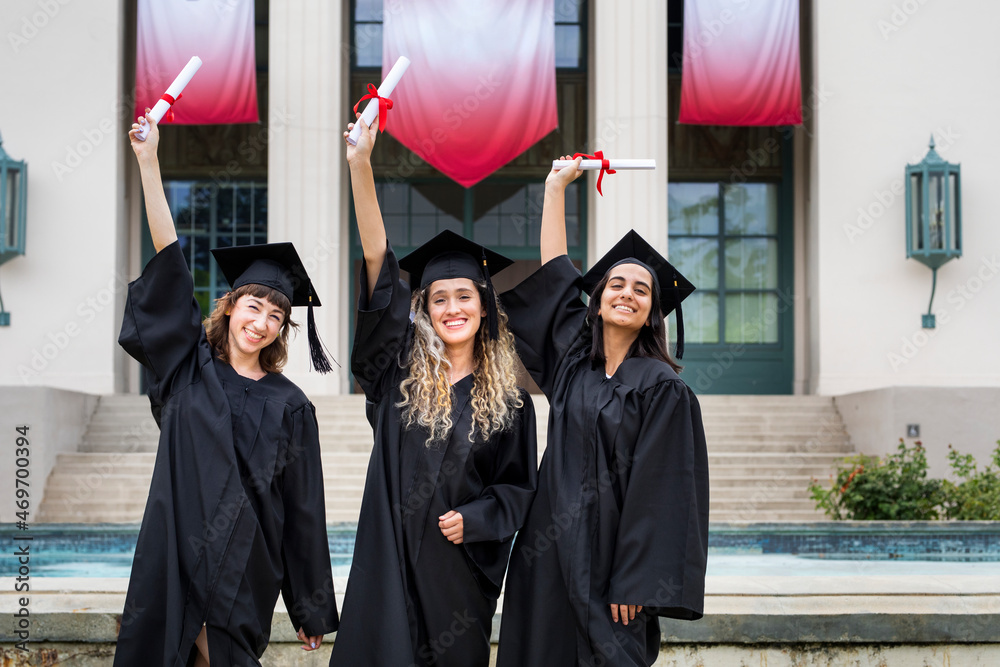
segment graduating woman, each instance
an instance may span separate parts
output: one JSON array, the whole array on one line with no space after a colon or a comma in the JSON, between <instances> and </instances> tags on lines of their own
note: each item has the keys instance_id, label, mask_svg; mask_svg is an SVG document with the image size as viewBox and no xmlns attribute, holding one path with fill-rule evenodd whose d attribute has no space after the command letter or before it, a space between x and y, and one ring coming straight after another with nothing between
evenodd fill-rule
<instances>
[{"instance_id":1,"label":"graduating woman","mask_svg":"<svg viewBox=\"0 0 1000 667\"><path fill-rule=\"evenodd\" d=\"M667 350L664 317L676 307L681 332L680 297L694 288L633 231L582 278L566 255L564 188L583 172L574 167L551 172L546 180L541 231L541 268L501 299L508 312L521 359L550 402L548 444L539 473L539 489L525 526L515 541L506 586L498 660L498 667L551 667L587 665L648 666L656 660L660 641L658 616L693 620L702 617L708 529L708 471L706 446L698 400L680 378ZM581 290L590 293L589 307L581 300Z\"/></svg>"},{"instance_id":2,"label":"graduating woman","mask_svg":"<svg viewBox=\"0 0 1000 667\"><path fill-rule=\"evenodd\" d=\"M130 284L119 342L145 369L151 407L161 433L149 494L138 539L114 661L116 666L257 665L268 643L275 604L280 591L291 620L307 650L318 648L323 636L338 628L326 529L323 481L315 409L300 389L279 372L286 361L291 306L319 304L291 243L214 250L233 291L220 298L203 327L192 279L164 195L157 162L158 128L146 115L153 128L144 142L134 136L141 126L135 123L129 137L139 164L151 237L157 253L137 280ZM318 360L323 349L310 345Z\"/></svg>"},{"instance_id":3,"label":"graduating woman","mask_svg":"<svg viewBox=\"0 0 1000 667\"><path fill-rule=\"evenodd\" d=\"M368 415L375 437L361 509L354 555L343 607L343 619L332 653L330 665L396 667L418 665L484 667L489 663L491 627L513 536L523 522L535 490L537 474L535 417L530 396L516 385L514 343L488 277L512 262L450 232L442 233L398 263L387 239L378 205L370 160L376 131L364 126L357 144L347 148L357 220L364 254L352 364L354 375L366 394ZM399 268L409 270L413 291L399 279Z\"/></svg>"}]
</instances>

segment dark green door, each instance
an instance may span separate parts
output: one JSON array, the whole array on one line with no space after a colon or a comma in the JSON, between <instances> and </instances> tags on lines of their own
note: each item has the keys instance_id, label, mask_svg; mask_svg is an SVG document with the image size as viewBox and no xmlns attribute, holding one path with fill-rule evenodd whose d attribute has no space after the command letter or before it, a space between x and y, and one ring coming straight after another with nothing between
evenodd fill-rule
<instances>
[{"instance_id":1,"label":"dark green door","mask_svg":"<svg viewBox=\"0 0 1000 667\"><path fill-rule=\"evenodd\" d=\"M790 178L777 182L669 182L669 258L698 288L684 303L685 349L682 378L699 393L722 394L791 394L793 371L793 267L790 196ZM676 336L676 322L671 316L671 341Z\"/></svg>"}]
</instances>

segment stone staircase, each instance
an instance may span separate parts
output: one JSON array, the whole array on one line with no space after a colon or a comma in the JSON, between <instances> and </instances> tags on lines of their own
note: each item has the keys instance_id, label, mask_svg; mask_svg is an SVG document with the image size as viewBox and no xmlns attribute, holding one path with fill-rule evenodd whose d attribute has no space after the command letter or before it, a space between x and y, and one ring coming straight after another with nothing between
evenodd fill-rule
<instances>
[{"instance_id":1,"label":"stone staircase","mask_svg":"<svg viewBox=\"0 0 1000 667\"><path fill-rule=\"evenodd\" d=\"M806 491L811 477L828 478L838 460L853 450L832 398L815 396L702 396L701 401L709 449L711 478L711 517L713 521L822 521ZM155 458L158 431L144 396L112 395L101 398L77 453L61 454L48 480L37 521L65 523L140 522ZM371 431L364 414L364 398L359 395L316 397L326 489L326 513L328 522L357 522L372 442ZM536 397L540 449L544 448L547 407L543 397Z\"/></svg>"}]
</instances>

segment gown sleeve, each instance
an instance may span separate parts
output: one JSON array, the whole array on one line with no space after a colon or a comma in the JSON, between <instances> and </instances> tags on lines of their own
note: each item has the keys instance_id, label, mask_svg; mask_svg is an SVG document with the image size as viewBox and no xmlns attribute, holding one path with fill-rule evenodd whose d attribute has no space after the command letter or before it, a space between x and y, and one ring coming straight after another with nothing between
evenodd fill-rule
<instances>
[{"instance_id":1,"label":"gown sleeve","mask_svg":"<svg viewBox=\"0 0 1000 667\"><path fill-rule=\"evenodd\" d=\"M700 409L696 397L682 381L668 380L647 390L644 399L643 421L630 466L615 548L608 602L618 604L641 604L652 614L686 620L698 620L703 614L705 572L707 559L709 496L707 451Z\"/></svg>"},{"instance_id":2,"label":"gown sleeve","mask_svg":"<svg viewBox=\"0 0 1000 667\"><path fill-rule=\"evenodd\" d=\"M502 434L496 444L492 471L488 484L477 499L455 508L463 517L463 541L469 543L488 541L507 541L524 523L537 487L537 437L534 407L529 394L522 390L521 398L524 403L514 427Z\"/></svg>"},{"instance_id":3,"label":"gown sleeve","mask_svg":"<svg viewBox=\"0 0 1000 667\"><path fill-rule=\"evenodd\" d=\"M386 254L372 296L368 299L368 284L366 266L362 263L354 345L352 353L352 372L364 391L368 401L377 403L387 391L398 366L398 359L405 344L410 324L410 289L399 277L399 268L392 247L387 243Z\"/></svg>"},{"instance_id":4,"label":"gown sleeve","mask_svg":"<svg viewBox=\"0 0 1000 667\"><path fill-rule=\"evenodd\" d=\"M307 403L292 414L293 428L282 472L282 495L284 514L282 549L284 572L281 592L289 616L296 630L303 628L307 637L328 634L338 629L339 621L334 591L326 524L322 466L315 409L311 403Z\"/></svg>"},{"instance_id":5,"label":"gown sleeve","mask_svg":"<svg viewBox=\"0 0 1000 667\"><path fill-rule=\"evenodd\" d=\"M151 400L164 399L172 392L170 386L174 377L192 355L204 335L200 308L194 297L194 288L192 276L183 256L178 240L162 249L150 260L140 277L129 284L119 342L126 352L146 368Z\"/></svg>"},{"instance_id":6,"label":"gown sleeve","mask_svg":"<svg viewBox=\"0 0 1000 667\"><path fill-rule=\"evenodd\" d=\"M584 329L587 309L581 298L582 278L566 254L551 260L513 289L500 296L509 320L509 327L515 337L518 353L527 370L544 394L551 399L556 373L571 345L579 339Z\"/></svg>"}]
</instances>

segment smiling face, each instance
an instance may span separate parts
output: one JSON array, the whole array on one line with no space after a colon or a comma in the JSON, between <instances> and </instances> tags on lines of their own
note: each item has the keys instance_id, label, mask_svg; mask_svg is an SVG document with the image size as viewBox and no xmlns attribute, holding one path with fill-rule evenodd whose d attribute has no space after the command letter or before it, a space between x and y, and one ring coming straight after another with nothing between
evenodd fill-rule
<instances>
[{"instance_id":1,"label":"smiling face","mask_svg":"<svg viewBox=\"0 0 1000 667\"><path fill-rule=\"evenodd\" d=\"M652 289L653 279L647 269L635 264L621 264L611 269L609 278L601 296L600 314L605 326L615 326L638 332L644 325L649 324L652 305Z\"/></svg>"},{"instance_id":2,"label":"smiling face","mask_svg":"<svg viewBox=\"0 0 1000 667\"><path fill-rule=\"evenodd\" d=\"M464 278L433 281L428 288L427 304L428 314L435 331L448 347L472 343L486 313L483 307L478 288L472 280Z\"/></svg>"},{"instance_id":3,"label":"smiling face","mask_svg":"<svg viewBox=\"0 0 1000 667\"><path fill-rule=\"evenodd\" d=\"M229 344L230 354L237 354L247 357L256 357L265 348L276 340L285 321L285 314L283 310L266 299L245 294L236 301L229 314Z\"/></svg>"}]
</instances>

